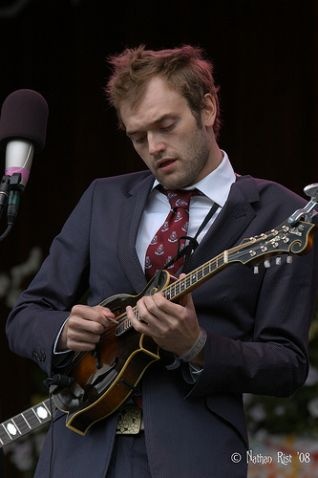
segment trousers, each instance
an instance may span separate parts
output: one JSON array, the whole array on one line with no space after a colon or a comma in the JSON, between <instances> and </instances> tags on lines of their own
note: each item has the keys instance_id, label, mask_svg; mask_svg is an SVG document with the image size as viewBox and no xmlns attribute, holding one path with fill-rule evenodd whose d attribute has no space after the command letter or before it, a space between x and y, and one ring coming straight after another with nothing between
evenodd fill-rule
<instances>
[{"instance_id":1,"label":"trousers","mask_svg":"<svg viewBox=\"0 0 318 478\"><path fill-rule=\"evenodd\" d=\"M136 435L117 435L115 442L111 460L106 476L106 478L151 478L151 475L148 463L144 433L142 432Z\"/></svg>"}]
</instances>

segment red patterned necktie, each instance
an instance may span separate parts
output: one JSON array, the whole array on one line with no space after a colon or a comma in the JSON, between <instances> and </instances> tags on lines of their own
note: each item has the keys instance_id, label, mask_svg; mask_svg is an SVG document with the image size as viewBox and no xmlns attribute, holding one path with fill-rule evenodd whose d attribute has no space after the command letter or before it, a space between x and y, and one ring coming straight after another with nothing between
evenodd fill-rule
<instances>
[{"instance_id":1,"label":"red patterned necktie","mask_svg":"<svg viewBox=\"0 0 318 478\"><path fill-rule=\"evenodd\" d=\"M145 273L148 280L159 270L163 269L168 262L184 247L185 239L179 239L187 234L189 218L189 207L191 196L196 193L195 190L162 190L167 197L170 203L171 209L164 223L157 232L153 238L146 251L145 264ZM173 275L181 269L185 257L181 257L166 269Z\"/></svg>"}]
</instances>

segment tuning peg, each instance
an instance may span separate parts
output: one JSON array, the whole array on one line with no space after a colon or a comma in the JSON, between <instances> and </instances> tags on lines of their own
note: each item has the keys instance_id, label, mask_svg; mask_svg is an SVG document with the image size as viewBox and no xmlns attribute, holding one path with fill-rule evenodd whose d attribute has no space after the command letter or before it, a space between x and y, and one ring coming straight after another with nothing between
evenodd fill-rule
<instances>
[{"instance_id":1,"label":"tuning peg","mask_svg":"<svg viewBox=\"0 0 318 478\"><path fill-rule=\"evenodd\" d=\"M268 259L267 258L264 262L264 267L266 268L270 268L271 266L270 260Z\"/></svg>"},{"instance_id":2,"label":"tuning peg","mask_svg":"<svg viewBox=\"0 0 318 478\"><path fill-rule=\"evenodd\" d=\"M289 255L288 255L286 259L286 263L291 264L293 261L293 257Z\"/></svg>"},{"instance_id":3,"label":"tuning peg","mask_svg":"<svg viewBox=\"0 0 318 478\"><path fill-rule=\"evenodd\" d=\"M255 265L253 271L255 275L259 273L259 266L257 265Z\"/></svg>"}]
</instances>

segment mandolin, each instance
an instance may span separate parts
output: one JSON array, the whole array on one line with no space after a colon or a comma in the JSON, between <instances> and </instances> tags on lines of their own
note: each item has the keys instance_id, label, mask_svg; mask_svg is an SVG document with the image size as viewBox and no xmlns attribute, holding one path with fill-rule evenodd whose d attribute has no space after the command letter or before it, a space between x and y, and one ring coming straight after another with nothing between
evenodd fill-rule
<instances>
[{"instance_id":1,"label":"mandolin","mask_svg":"<svg viewBox=\"0 0 318 478\"><path fill-rule=\"evenodd\" d=\"M188 273L181 279L173 280L166 270L161 271L149 282L144 290L138 295L118 294L103 300L100 305L110 308L116 316L116 323L106 330L94 352L82 352L75 354L71 364L64 371L65 375L51 386L52 397L56 407L67 414L66 427L81 435L85 435L93 424L111 415L131 396L147 369L161 358L158 345L149 337L134 330L125 312L126 306L131 305L137 315L136 303L141 296L161 291L166 299L174 302L184 295L189 293L229 265L235 263L247 264L252 263L257 264L264 260L264 266L268 268L270 256L276 256L277 265L281 260L281 255L287 255L287 263L293 255L304 254L312 247L313 231L316 226L312 221L313 213L308 221L308 214L305 220L292 220L297 211L278 227L260 235L245 239L238 245L225 251Z\"/></svg>"}]
</instances>

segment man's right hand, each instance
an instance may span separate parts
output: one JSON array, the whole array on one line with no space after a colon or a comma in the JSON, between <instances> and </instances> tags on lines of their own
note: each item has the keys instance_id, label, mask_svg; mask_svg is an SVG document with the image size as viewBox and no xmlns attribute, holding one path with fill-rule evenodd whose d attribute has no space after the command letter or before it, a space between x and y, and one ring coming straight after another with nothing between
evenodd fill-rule
<instances>
[{"instance_id":1,"label":"man's right hand","mask_svg":"<svg viewBox=\"0 0 318 478\"><path fill-rule=\"evenodd\" d=\"M58 351L60 352L68 350L77 351L90 351L94 350L96 345L99 341L102 334L116 321L115 316L110 309L98 305L93 307L85 305L74 305L60 335L58 343Z\"/></svg>"}]
</instances>

